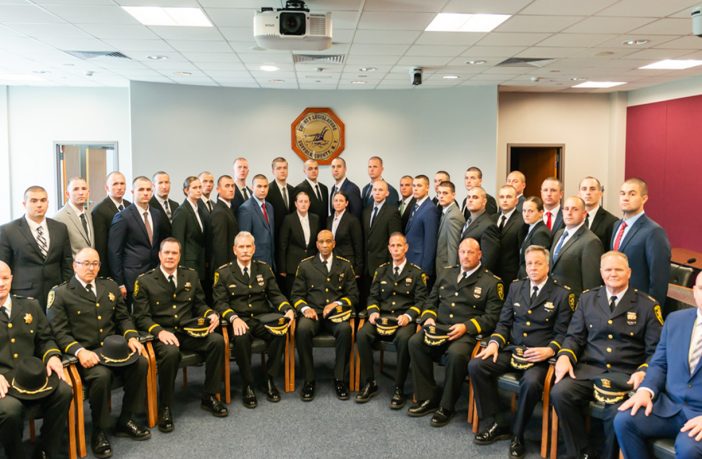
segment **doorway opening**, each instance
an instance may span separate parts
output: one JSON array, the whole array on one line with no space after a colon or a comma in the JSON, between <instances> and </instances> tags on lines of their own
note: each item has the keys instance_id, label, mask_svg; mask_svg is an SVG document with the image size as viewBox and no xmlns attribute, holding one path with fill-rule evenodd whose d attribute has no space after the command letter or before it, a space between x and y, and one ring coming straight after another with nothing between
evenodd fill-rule
<instances>
[{"instance_id":1,"label":"doorway opening","mask_svg":"<svg viewBox=\"0 0 702 459\"><path fill-rule=\"evenodd\" d=\"M543 180L549 177L555 177L564 182L564 144L507 144L507 155L508 173L515 170L521 171L527 178L526 187L524 191L524 196L540 196L540 188Z\"/></svg>"},{"instance_id":2,"label":"doorway opening","mask_svg":"<svg viewBox=\"0 0 702 459\"><path fill-rule=\"evenodd\" d=\"M59 210L65 203L68 180L73 177L83 177L87 182L89 190L88 208L92 207L94 202L99 202L107 196L105 188L105 181L107 174L118 169L118 147L117 142L82 143L76 142L55 142L54 146L57 168L57 189L58 197L56 201Z\"/></svg>"}]
</instances>

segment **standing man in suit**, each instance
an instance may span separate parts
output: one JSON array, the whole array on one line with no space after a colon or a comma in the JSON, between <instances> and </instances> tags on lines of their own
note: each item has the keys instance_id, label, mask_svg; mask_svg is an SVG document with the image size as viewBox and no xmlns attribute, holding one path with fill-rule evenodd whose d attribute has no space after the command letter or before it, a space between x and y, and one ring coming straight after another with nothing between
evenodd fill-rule
<instances>
[{"instance_id":1,"label":"standing man in suit","mask_svg":"<svg viewBox=\"0 0 702 459\"><path fill-rule=\"evenodd\" d=\"M252 191L246 184L249 171L249 167L248 160L243 157L238 157L233 161L234 178L236 186L234 198L232 202L232 209L235 214L238 212L238 208L251 197Z\"/></svg>"},{"instance_id":2,"label":"standing man in suit","mask_svg":"<svg viewBox=\"0 0 702 459\"><path fill-rule=\"evenodd\" d=\"M486 210L487 199L485 190L481 187L474 187L469 190L467 198L467 208L470 213L465 223L461 232L461 240L468 238L472 238L478 241L480 245L482 254L482 264L493 272L496 268L499 260L500 248L500 234L496 224Z\"/></svg>"},{"instance_id":3,"label":"standing man in suit","mask_svg":"<svg viewBox=\"0 0 702 459\"><path fill-rule=\"evenodd\" d=\"M211 279L217 269L221 266L235 260L232 249L235 237L239 230L238 222L231 206L235 191L235 184L233 178L227 174L219 177L217 184L218 199L210 216L210 247L209 251L211 272L209 278Z\"/></svg>"},{"instance_id":4,"label":"standing man in suit","mask_svg":"<svg viewBox=\"0 0 702 459\"><path fill-rule=\"evenodd\" d=\"M172 235L180 244L180 254L182 258L182 265L196 271L203 287L207 293L209 288L207 280L208 267L206 250L207 244L206 240L209 236L209 225L208 212L202 201L202 184L196 176L188 176L183 183L183 192L186 198L175 212L172 223Z\"/></svg>"},{"instance_id":5,"label":"standing man in suit","mask_svg":"<svg viewBox=\"0 0 702 459\"><path fill-rule=\"evenodd\" d=\"M526 198L523 204L522 215L525 224L522 228L522 232L520 235L520 246L519 253L520 265L518 277L522 278L526 276L526 272L525 253L527 248L532 245L540 246L549 250L551 246L551 236L550 232L543 222L543 203L539 197L535 196L531 196Z\"/></svg>"},{"instance_id":6,"label":"standing man in suit","mask_svg":"<svg viewBox=\"0 0 702 459\"><path fill-rule=\"evenodd\" d=\"M371 181L363 187L362 194L363 206L364 208L372 205L373 200L372 195L372 186L375 181L383 179L382 175L384 170L384 167L382 158L378 156L371 156L368 161L368 174ZM389 196L390 202L399 202L399 196L396 190L388 182Z\"/></svg>"},{"instance_id":7,"label":"standing man in suit","mask_svg":"<svg viewBox=\"0 0 702 459\"><path fill-rule=\"evenodd\" d=\"M482 187L482 173L481 169L475 166L471 166L466 171L464 175L464 185L467 192L474 187ZM490 215L496 215L498 210L496 199L486 192L486 212ZM461 205L461 210L465 220L471 214L466 205L467 201L467 197L465 197Z\"/></svg>"},{"instance_id":8,"label":"standing man in suit","mask_svg":"<svg viewBox=\"0 0 702 459\"><path fill-rule=\"evenodd\" d=\"M417 175L413 181L413 198L415 202L412 208L405 232L409 249L407 256L409 262L417 265L430 277L434 275L437 238L440 216L440 210L428 199L429 187L429 178L425 175Z\"/></svg>"},{"instance_id":9,"label":"standing man in suit","mask_svg":"<svg viewBox=\"0 0 702 459\"><path fill-rule=\"evenodd\" d=\"M304 259L316 253L316 236L320 229L318 216L309 212L310 198L306 192L302 191L295 196L296 211L285 216L280 235L280 244L276 249L278 270L285 281L281 287L285 295L289 296L294 280L298 265Z\"/></svg>"},{"instance_id":10,"label":"standing man in suit","mask_svg":"<svg viewBox=\"0 0 702 459\"><path fill-rule=\"evenodd\" d=\"M249 200L245 202L239 207L238 214L238 219L240 231L245 231L250 233L254 236L257 246L253 259L263 261L274 269L275 265L275 254L274 233L275 219L273 207L266 199L269 187L268 180L263 174L258 174L252 179L253 194Z\"/></svg>"},{"instance_id":11,"label":"standing man in suit","mask_svg":"<svg viewBox=\"0 0 702 459\"><path fill-rule=\"evenodd\" d=\"M413 177L409 175L401 176L399 187L400 191L400 196L398 206L401 218L401 231L404 233L408 221L413 209L415 201L412 188L413 182Z\"/></svg>"},{"instance_id":12,"label":"standing man in suit","mask_svg":"<svg viewBox=\"0 0 702 459\"><path fill-rule=\"evenodd\" d=\"M346 161L342 157L338 157L331 161L331 172L335 182L331 189L329 197L330 206L329 211L330 215L334 213L333 205L331 205L334 194L339 191L344 192L348 199L349 203L347 209L353 215L360 221L362 216L363 206L359 187L348 179L346 175L347 171Z\"/></svg>"},{"instance_id":13,"label":"standing man in suit","mask_svg":"<svg viewBox=\"0 0 702 459\"><path fill-rule=\"evenodd\" d=\"M670 242L664 229L644 213L644 206L648 199L648 188L646 182L638 178L630 178L623 183L620 189L619 202L623 218L614 225L612 237L612 249L620 251L627 255L632 271L631 283L633 287L648 293L660 302L665 301L669 277L671 253Z\"/></svg>"},{"instance_id":14,"label":"standing man in suit","mask_svg":"<svg viewBox=\"0 0 702 459\"><path fill-rule=\"evenodd\" d=\"M520 212L517 211L516 207L518 200L516 196L516 190L510 185L503 185L499 190L498 197L500 209L500 214L496 217L497 227L500 233L500 252L496 270L496 274L501 278L509 291L512 281L516 279L519 271L520 243L520 239L524 225L524 221Z\"/></svg>"},{"instance_id":15,"label":"standing man in suit","mask_svg":"<svg viewBox=\"0 0 702 459\"><path fill-rule=\"evenodd\" d=\"M280 246L280 232L285 216L294 211L294 187L287 183L288 173L288 163L286 159L282 157L278 157L272 160L271 166L274 180L270 182L268 191L267 200L272 206L274 210L274 238L276 249ZM281 279L277 276L279 280L279 285Z\"/></svg>"},{"instance_id":16,"label":"standing man in suit","mask_svg":"<svg viewBox=\"0 0 702 459\"><path fill-rule=\"evenodd\" d=\"M149 179L143 176L138 176L133 180L132 189L134 205L128 207L113 218L108 246L110 268L123 296L131 295L136 278L141 274L157 266L158 262L158 249L161 241L170 235L165 215L149 204L153 194L152 183Z\"/></svg>"},{"instance_id":17,"label":"standing man in suit","mask_svg":"<svg viewBox=\"0 0 702 459\"><path fill-rule=\"evenodd\" d=\"M581 180L579 187L579 195L585 203L587 212L586 223L591 231L596 234L601 241L604 247L609 248L614 225L619 219L604 209L601 204L602 202L603 190L601 184L597 178L589 176Z\"/></svg>"},{"instance_id":18,"label":"standing man in suit","mask_svg":"<svg viewBox=\"0 0 702 459\"><path fill-rule=\"evenodd\" d=\"M67 228L73 256L82 249L88 247L94 248L94 228L91 215L87 210L87 206L89 195L89 189L86 181L82 178L78 177L74 177L69 180L66 193L67 197L67 201L63 208L58 211L54 218L58 221L64 224Z\"/></svg>"},{"instance_id":19,"label":"standing man in suit","mask_svg":"<svg viewBox=\"0 0 702 459\"><path fill-rule=\"evenodd\" d=\"M549 177L542 182L541 189L541 197L544 207L544 214L543 219L545 224L553 236L564 226L561 202L563 198L563 187L561 181L554 177Z\"/></svg>"},{"instance_id":20,"label":"standing man in suit","mask_svg":"<svg viewBox=\"0 0 702 459\"><path fill-rule=\"evenodd\" d=\"M455 201L455 185L449 181L444 181L437 188L438 203L441 210L441 215L437 239L436 264L436 277L440 277L451 268L458 264L458 248L461 230L465 221L462 214Z\"/></svg>"},{"instance_id":21,"label":"standing man in suit","mask_svg":"<svg viewBox=\"0 0 702 459\"><path fill-rule=\"evenodd\" d=\"M149 204L153 207L162 212L167 218L163 220L167 223L168 234L170 234L171 230L171 223L175 214L175 212L179 205L176 201L169 198L169 196L171 189L171 183L169 174L164 171L158 171L152 175L152 185L155 189L155 190Z\"/></svg>"},{"instance_id":22,"label":"standing man in suit","mask_svg":"<svg viewBox=\"0 0 702 459\"><path fill-rule=\"evenodd\" d=\"M635 394L621 405L614 421L615 432L625 459L653 459L646 441L656 438L669 438L675 440L676 458L702 458L702 375L700 361L702 350L702 272L697 276L693 291L696 307L674 312L666 318L658 345L647 369L646 376Z\"/></svg>"},{"instance_id":23,"label":"standing man in suit","mask_svg":"<svg viewBox=\"0 0 702 459\"><path fill-rule=\"evenodd\" d=\"M617 374L628 377L627 384L636 390L643 380L659 339L663 322L660 306L654 299L630 285L631 270L624 255L610 250L601 257L600 270L605 285L590 290L582 294L568 329L566 337L557 355L554 386L551 391L551 401L559 419L559 432L564 442L566 457L590 457L595 453L589 446L581 409L594 399L593 387L596 381L608 380ZM619 403L605 405L603 422L604 432L603 459L617 459L618 447L612 425Z\"/></svg>"},{"instance_id":24,"label":"standing man in suit","mask_svg":"<svg viewBox=\"0 0 702 459\"><path fill-rule=\"evenodd\" d=\"M73 274L71 248L67 228L64 224L45 217L48 207L48 196L46 190L39 186L32 186L25 190L23 204L25 208L25 215L0 227L0 261L4 261L14 273L12 281L12 290L16 295L36 298L46 311L47 295L52 287L69 279Z\"/></svg>"},{"instance_id":25,"label":"standing man in suit","mask_svg":"<svg viewBox=\"0 0 702 459\"><path fill-rule=\"evenodd\" d=\"M318 181L319 166L316 160L307 160L304 164L303 170L306 178L296 186L295 192L301 191L305 191L310 198L310 212L318 216L320 224L320 228L326 228L327 224L327 218L329 214L329 205L328 190L326 186Z\"/></svg>"},{"instance_id":26,"label":"standing man in suit","mask_svg":"<svg viewBox=\"0 0 702 459\"><path fill-rule=\"evenodd\" d=\"M98 253L102 262L99 275L102 277L111 277L111 273L108 262L108 249L109 231L114 215L123 210L132 203L123 198L126 192L126 180L124 174L118 171L113 171L107 175L105 188L108 195L103 200L94 207L91 213L94 231L94 247Z\"/></svg>"},{"instance_id":27,"label":"standing man in suit","mask_svg":"<svg viewBox=\"0 0 702 459\"><path fill-rule=\"evenodd\" d=\"M438 188L441 183L445 182L450 181L450 176L448 172L442 170L435 172L434 179L434 183L435 197L431 199L434 204L440 207L438 195Z\"/></svg>"},{"instance_id":28,"label":"standing man in suit","mask_svg":"<svg viewBox=\"0 0 702 459\"><path fill-rule=\"evenodd\" d=\"M216 203L215 199L212 195L212 191L214 188L214 177L212 173L208 171L203 171L198 175L198 179L199 179L202 186L202 193L201 200L209 216L213 210Z\"/></svg>"},{"instance_id":29,"label":"standing man in suit","mask_svg":"<svg viewBox=\"0 0 702 459\"><path fill-rule=\"evenodd\" d=\"M526 185L526 176L520 171L516 170L509 173L506 179L506 183L514 187L517 193L518 201L517 208L519 212L521 212L523 203L525 198L524 193L523 195Z\"/></svg>"},{"instance_id":30,"label":"standing man in suit","mask_svg":"<svg viewBox=\"0 0 702 459\"><path fill-rule=\"evenodd\" d=\"M555 235L551 249L551 270L553 277L563 285L569 286L578 297L585 290L602 285L602 280L596 268L604 251L600 241L584 224L586 214L584 202L581 198L574 196L566 199L563 209L563 215L565 227Z\"/></svg>"}]
</instances>

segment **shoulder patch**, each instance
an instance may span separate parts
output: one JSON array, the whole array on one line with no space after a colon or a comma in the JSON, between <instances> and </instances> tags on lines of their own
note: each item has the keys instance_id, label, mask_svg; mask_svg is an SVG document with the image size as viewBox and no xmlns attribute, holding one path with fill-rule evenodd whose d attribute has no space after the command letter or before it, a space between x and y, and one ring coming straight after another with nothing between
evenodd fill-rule
<instances>
[{"instance_id":1,"label":"shoulder patch","mask_svg":"<svg viewBox=\"0 0 702 459\"><path fill-rule=\"evenodd\" d=\"M656 304L653 309L656 319L658 320L661 325L663 325L664 321L662 315L662 313L661 308L659 304Z\"/></svg>"},{"instance_id":2,"label":"shoulder patch","mask_svg":"<svg viewBox=\"0 0 702 459\"><path fill-rule=\"evenodd\" d=\"M502 301L504 301L504 285L501 281L497 283L497 292L498 298Z\"/></svg>"},{"instance_id":3,"label":"shoulder patch","mask_svg":"<svg viewBox=\"0 0 702 459\"><path fill-rule=\"evenodd\" d=\"M571 311L575 311L576 307L576 302L575 295L574 293L570 293L568 296L568 303L571 310Z\"/></svg>"},{"instance_id":4,"label":"shoulder patch","mask_svg":"<svg viewBox=\"0 0 702 459\"><path fill-rule=\"evenodd\" d=\"M47 310L49 307L50 309L53 304L55 300L55 289L53 289L49 292L47 302Z\"/></svg>"}]
</instances>

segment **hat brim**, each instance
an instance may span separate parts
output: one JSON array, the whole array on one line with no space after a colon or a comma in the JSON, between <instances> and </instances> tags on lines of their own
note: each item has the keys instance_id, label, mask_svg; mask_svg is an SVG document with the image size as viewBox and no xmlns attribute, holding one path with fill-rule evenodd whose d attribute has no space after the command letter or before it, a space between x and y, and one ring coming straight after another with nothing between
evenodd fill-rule
<instances>
[{"instance_id":1,"label":"hat brim","mask_svg":"<svg viewBox=\"0 0 702 459\"><path fill-rule=\"evenodd\" d=\"M57 389L60 382L57 374L54 371L47 379L45 385L41 388L33 390L19 388L13 385L14 383L14 378L9 378L10 384L8 395L21 400L38 400L46 397L52 394Z\"/></svg>"},{"instance_id":2,"label":"hat brim","mask_svg":"<svg viewBox=\"0 0 702 459\"><path fill-rule=\"evenodd\" d=\"M191 337L196 338L202 338L206 337L209 333L209 327L184 327L183 329L186 333L188 335Z\"/></svg>"},{"instance_id":3,"label":"hat brim","mask_svg":"<svg viewBox=\"0 0 702 459\"><path fill-rule=\"evenodd\" d=\"M105 356L102 352L103 348L99 348L94 351L98 357L100 364L105 366L112 367L122 367L130 365L136 362L139 357L139 353L133 351L126 357L122 359L118 359L112 358Z\"/></svg>"}]
</instances>

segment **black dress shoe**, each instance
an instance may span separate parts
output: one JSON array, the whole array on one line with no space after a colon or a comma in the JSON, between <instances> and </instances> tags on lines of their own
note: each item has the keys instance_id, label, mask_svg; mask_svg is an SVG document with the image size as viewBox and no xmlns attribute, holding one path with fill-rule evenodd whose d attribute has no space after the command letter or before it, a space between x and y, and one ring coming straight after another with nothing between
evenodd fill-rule
<instances>
[{"instance_id":1,"label":"black dress shoe","mask_svg":"<svg viewBox=\"0 0 702 459\"><path fill-rule=\"evenodd\" d=\"M335 389L337 398L341 400L348 400L349 398L349 394L347 386L345 382L340 380L335 380Z\"/></svg>"},{"instance_id":2,"label":"black dress shoe","mask_svg":"<svg viewBox=\"0 0 702 459\"><path fill-rule=\"evenodd\" d=\"M409 408L407 414L411 417L422 417L429 414L435 412L439 408L438 403L434 402L431 400L424 400L426 401L419 402L413 406Z\"/></svg>"},{"instance_id":3,"label":"black dress shoe","mask_svg":"<svg viewBox=\"0 0 702 459\"><path fill-rule=\"evenodd\" d=\"M227 408L223 402L218 400L214 395L210 394L201 399L201 408L205 410L209 411L216 417L227 417L229 413Z\"/></svg>"},{"instance_id":4,"label":"black dress shoe","mask_svg":"<svg viewBox=\"0 0 702 459\"><path fill-rule=\"evenodd\" d=\"M124 423L118 423L115 429L115 435L119 437L127 437L137 441L147 440L151 438L151 432L147 428L136 423L133 419L130 419Z\"/></svg>"},{"instance_id":5,"label":"black dress shoe","mask_svg":"<svg viewBox=\"0 0 702 459\"><path fill-rule=\"evenodd\" d=\"M434 427L442 427L448 424L453 416L455 411L441 407L433 414L431 421L431 425Z\"/></svg>"},{"instance_id":6,"label":"black dress shoe","mask_svg":"<svg viewBox=\"0 0 702 459\"><path fill-rule=\"evenodd\" d=\"M364 386L360 392L356 395L355 400L356 403L365 403L369 401L373 397L378 394L378 387L375 381L368 381Z\"/></svg>"},{"instance_id":7,"label":"black dress shoe","mask_svg":"<svg viewBox=\"0 0 702 459\"><path fill-rule=\"evenodd\" d=\"M112 456L112 452L111 445L105 434L102 430L94 430L92 434L91 443L91 447L94 456L101 459L108 458Z\"/></svg>"},{"instance_id":8,"label":"black dress shoe","mask_svg":"<svg viewBox=\"0 0 702 459\"><path fill-rule=\"evenodd\" d=\"M242 394L244 407L251 409L256 408L257 404L257 399L254 391L252 387L248 385L246 385L243 390Z\"/></svg>"},{"instance_id":9,"label":"black dress shoe","mask_svg":"<svg viewBox=\"0 0 702 459\"><path fill-rule=\"evenodd\" d=\"M510 458L516 458L520 459L524 457L525 453L525 448L523 442L521 438L517 436L513 436L510 444L509 453Z\"/></svg>"},{"instance_id":10,"label":"black dress shoe","mask_svg":"<svg viewBox=\"0 0 702 459\"><path fill-rule=\"evenodd\" d=\"M301 399L304 401L311 401L314 399L315 387L315 382L313 381L305 381L303 387L301 391Z\"/></svg>"},{"instance_id":11,"label":"black dress shoe","mask_svg":"<svg viewBox=\"0 0 702 459\"><path fill-rule=\"evenodd\" d=\"M266 393L266 397L269 402L278 403L281 399L280 394L272 378L268 378L267 383Z\"/></svg>"},{"instance_id":12,"label":"black dress shoe","mask_svg":"<svg viewBox=\"0 0 702 459\"><path fill-rule=\"evenodd\" d=\"M390 408L396 410L403 408L406 402L406 398L401 387L395 386L392 398L391 397Z\"/></svg>"},{"instance_id":13,"label":"black dress shoe","mask_svg":"<svg viewBox=\"0 0 702 459\"><path fill-rule=\"evenodd\" d=\"M484 445L491 444L499 440L509 439L511 435L510 428L501 426L496 422L494 422L487 430L477 433L474 438L474 444Z\"/></svg>"},{"instance_id":14,"label":"black dress shoe","mask_svg":"<svg viewBox=\"0 0 702 459\"><path fill-rule=\"evenodd\" d=\"M174 429L174 425L172 416L170 408L168 406L164 406L161 411L158 421L158 431L165 433L171 433Z\"/></svg>"}]
</instances>

